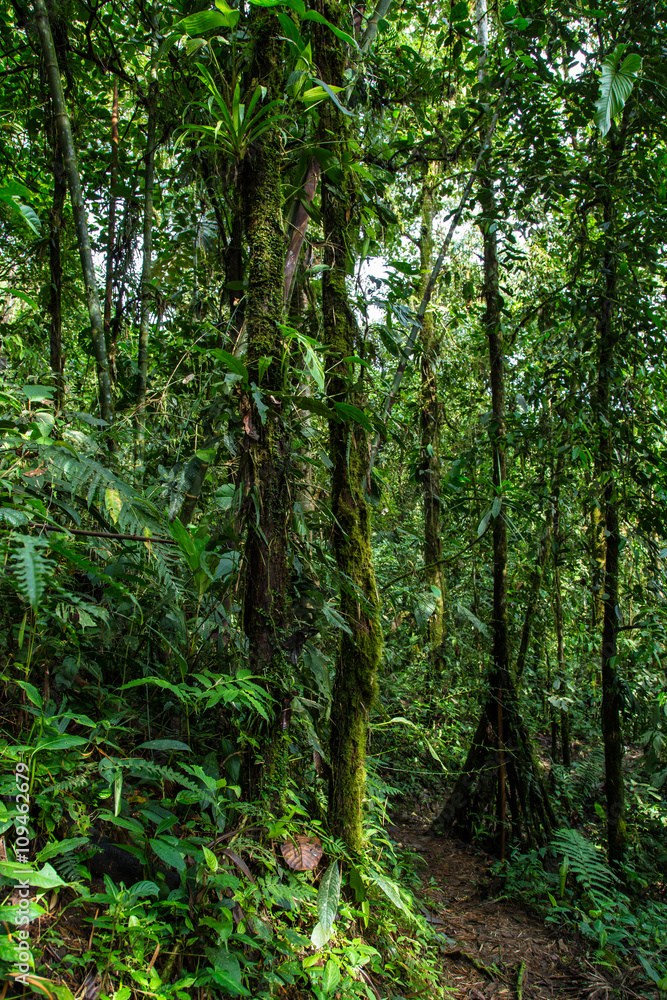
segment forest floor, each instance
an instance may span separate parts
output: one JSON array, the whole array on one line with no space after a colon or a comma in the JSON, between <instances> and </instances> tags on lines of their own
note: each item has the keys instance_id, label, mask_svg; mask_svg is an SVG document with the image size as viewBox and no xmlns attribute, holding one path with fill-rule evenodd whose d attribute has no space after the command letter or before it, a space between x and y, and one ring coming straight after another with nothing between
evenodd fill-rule
<instances>
[{"instance_id":1,"label":"forest floor","mask_svg":"<svg viewBox=\"0 0 667 1000\"><path fill-rule=\"evenodd\" d=\"M500 887L490 871L493 859L476 848L430 833L428 823L414 815L389 827L390 836L423 859L418 874L423 885L424 917L444 936L441 949L446 996L452 1000L611 1000L615 998L647 1000L648 995L645 991L636 992L630 985L631 975L609 977L587 961L585 946L574 936L548 927L541 916L505 898L492 898Z\"/></svg>"}]
</instances>

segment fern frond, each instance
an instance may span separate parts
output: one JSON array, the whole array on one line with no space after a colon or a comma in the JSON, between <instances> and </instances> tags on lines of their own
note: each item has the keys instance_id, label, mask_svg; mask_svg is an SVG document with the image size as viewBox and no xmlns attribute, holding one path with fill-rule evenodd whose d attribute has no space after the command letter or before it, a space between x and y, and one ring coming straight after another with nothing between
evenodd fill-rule
<instances>
[{"instance_id":1,"label":"fern frond","mask_svg":"<svg viewBox=\"0 0 667 1000\"><path fill-rule=\"evenodd\" d=\"M33 610L37 610L42 598L47 581L55 566L54 561L46 557L44 553L48 546L47 540L24 535L21 539L21 545L13 552L12 561L19 592L30 605Z\"/></svg>"},{"instance_id":2,"label":"fern frond","mask_svg":"<svg viewBox=\"0 0 667 1000\"><path fill-rule=\"evenodd\" d=\"M566 860L568 870L573 873L578 886L593 899L600 903L611 900L619 880L609 866L602 852L577 830L561 829L555 835L550 845L557 855L563 855Z\"/></svg>"}]
</instances>

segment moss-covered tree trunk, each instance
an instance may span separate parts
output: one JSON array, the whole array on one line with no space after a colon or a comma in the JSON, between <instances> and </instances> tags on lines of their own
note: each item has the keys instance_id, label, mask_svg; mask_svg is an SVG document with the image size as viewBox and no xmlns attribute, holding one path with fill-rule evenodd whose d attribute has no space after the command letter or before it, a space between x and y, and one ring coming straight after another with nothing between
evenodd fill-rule
<instances>
[{"instance_id":1,"label":"moss-covered tree trunk","mask_svg":"<svg viewBox=\"0 0 667 1000\"><path fill-rule=\"evenodd\" d=\"M248 151L241 165L241 190L248 257L247 271L248 287L245 317L247 336L247 362L250 390L243 395L242 414L245 430L244 444L246 461L245 478L249 488L247 536L245 554L244 630L248 639L251 670L280 684L283 660L281 645L284 638L286 592L288 583L287 536L291 507L288 486L290 439L280 404L274 401L284 388L281 323L283 316L283 268L286 243L282 222L281 164L284 156L279 128L270 128ZM282 74L282 49L280 25L272 12L253 7L249 25L253 41L251 88L259 84L267 88L266 101L276 99Z\"/></svg>"},{"instance_id":2,"label":"moss-covered tree trunk","mask_svg":"<svg viewBox=\"0 0 667 1000\"><path fill-rule=\"evenodd\" d=\"M369 439L366 431L356 422L334 419L330 421L330 456L333 463L331 491L334 546L341 587L341 613L349 632L341 632L337 658L331 717L330 762L331 766L328 817L332 832L354 850L360 849L363 840L362 805L365 789L365 764L368 722L382 650L376 583L372 558L370 512L363 489L369 473ZM354 225L352 180L349 174L342 181L322 178L322 223L327 270L323 276L323 321L326 346L330 352L328 390L329 405L363 403L358 388L351 386L347 359L358 351L356 322L349 303L346 282L353 256ZM321 104L319 144L331 151L340 165L347 150L348 126L346 118L331 101ZM317 26L316 60L326 83L343 87L345 62L341 45L328 29ZM350 29L344 20L350 9L341 3L318 0L315 8L334 25Z\"/></svg>"},{"instance_id":3,"label":"moss-covered tree trunk","mask_svg":"<svg viewBox=\"0 0 667 1000\"><path fill-rule=\"evenodd\" d=\"M422 320L421 339L421 388L420 411L422 495L424 518L424 537L423 554L425 569L425 581L431 588L436 600L435 608L429 620L429 674L434 683L442 682L444 675L445 605L445 578L442 561L439 442L440 438L441 412L437 383L437 362L439 347L432 310L427 309ZM424 296L433 264L433 237L434 191L437 181L433 168L425 170L422 188L422 214L420 236L420 299Z\"/></svg>"}]
</instances>

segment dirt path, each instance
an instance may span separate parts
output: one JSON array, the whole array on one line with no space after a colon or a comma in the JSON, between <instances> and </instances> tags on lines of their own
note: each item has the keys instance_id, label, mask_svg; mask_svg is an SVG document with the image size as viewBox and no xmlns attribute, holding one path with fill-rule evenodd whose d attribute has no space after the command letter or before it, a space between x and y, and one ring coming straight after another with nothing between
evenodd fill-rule
<instances>
[{"instance_id":1,"label":"dirt path","mask_svg":"<svg viewBox=\"0 0 667 1000\"><path fill-rule=\"evenodd\" d=\"M613 995L611 984L596 973L575 941L548 929L539 915L533 915L507 901L490 898L490 860L480 851L445 838L431 836L424 821L414 818L398 824L390 831L402 844L422 857L424 864L421 872L425 916L443 935L443 969L453 1000L603 1000ZM639 995L626 991L626 997Z\"/></svg>"}]
</instances>

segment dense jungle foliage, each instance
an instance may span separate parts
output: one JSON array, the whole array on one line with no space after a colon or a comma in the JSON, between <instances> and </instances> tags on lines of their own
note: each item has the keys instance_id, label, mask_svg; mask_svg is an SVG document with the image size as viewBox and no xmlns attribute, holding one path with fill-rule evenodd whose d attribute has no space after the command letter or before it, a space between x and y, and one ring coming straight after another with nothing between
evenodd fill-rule
<instances>
[{"instance_id":1,"label":"dense jungle foliage","mask_svg":"<svg viewBox=\"0 0 667 1000\"><path fill-rule=\"evenodd\" d=\"M0 0L0 506L1 592L0 961L5 997L383 998L469 996L450 987L440 953L455 947L420 900L423 884L394 824L416 814L435 836L476 845L494 858L497 892L534 909L580 946L622 996L657 996L667 991L667 687L665 682L667 451L667 259L667 8L663 2L560 0L341 3L337 0L109 0ZM633 994L617 984L632 969Z\"/></svg>"}]
</instances>

